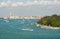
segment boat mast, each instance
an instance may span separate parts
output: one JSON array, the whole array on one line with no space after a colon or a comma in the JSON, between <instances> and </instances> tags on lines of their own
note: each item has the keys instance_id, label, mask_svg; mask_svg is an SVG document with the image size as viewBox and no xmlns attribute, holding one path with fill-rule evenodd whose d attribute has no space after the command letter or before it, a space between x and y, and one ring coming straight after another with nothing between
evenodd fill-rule
<instances>
[{"instance_id":1,"label":"boat mast","mask_svg":"<svg viewBox=\"0 0 60 39\"><path fill-rule=\"evenodd\" d=\"M13 16L11 12L10 13L9 17L10 15L10 17Z\"/></svg>"}]
</instances>

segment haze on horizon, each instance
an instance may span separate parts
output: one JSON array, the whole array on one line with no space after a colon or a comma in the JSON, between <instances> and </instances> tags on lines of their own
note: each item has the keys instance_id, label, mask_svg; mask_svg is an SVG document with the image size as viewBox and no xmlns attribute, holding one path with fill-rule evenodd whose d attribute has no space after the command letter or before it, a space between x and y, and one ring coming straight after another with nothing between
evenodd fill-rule
<instances>
[{"instance_id":1,"label":"haze on horizon","mask_svg":"<svg viewBox=\"0 0 60 39\"><path fill-rule=\"evenodd\" d=\"M60 8L60 0L0 0L0 16L8 16L10 12L14 15L19 16L40 16L51 15L56 14L60 15L60 10L59 12Z\"/></svg>"}]
</instances>

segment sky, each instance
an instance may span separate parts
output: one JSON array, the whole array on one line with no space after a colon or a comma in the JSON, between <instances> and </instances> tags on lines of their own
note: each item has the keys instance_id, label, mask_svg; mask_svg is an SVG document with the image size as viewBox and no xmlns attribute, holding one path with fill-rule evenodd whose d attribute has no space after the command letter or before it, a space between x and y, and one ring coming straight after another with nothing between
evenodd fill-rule
<instances>
[{"instance_id":1,"label":"sky","mask_svg":"<svg viewBox=\"0 0 60 39\"><path fill-rule=\"evenodd\" d=\"M24 1L22 2L31 1L56 1L54 0L8 0L11 1L15 2L18 1ZM7 0L0 0L0 2L5 1L9 1ZM59 1L60 1L60 0L56 0Z\"/></svg>"},{"instance_id":2,"label":"sky","mask_svg":"<svg viewBox=\"0 0 60 39\"><path fill-rule=\"evenodd\" d=\"M60 10L59 12L60 8L60 0L0 0L0 14L1 18L3 16L9 16L10 12L14 15L19 16L40 16L51 15L56 14L60 15Z\"/></svg>"}]
</instances>

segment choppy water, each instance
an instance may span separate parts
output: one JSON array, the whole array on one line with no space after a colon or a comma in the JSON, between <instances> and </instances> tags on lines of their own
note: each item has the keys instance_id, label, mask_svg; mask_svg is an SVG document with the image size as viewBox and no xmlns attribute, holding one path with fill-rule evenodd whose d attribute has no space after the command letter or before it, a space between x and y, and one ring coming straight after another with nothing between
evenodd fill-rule
<instances>
[{"instance_id":1,"label":"choppy water","mask_svg":"<svg viewBox=\"0 0 60 39\"><path fill-rule=\"evenodd\" d=\"M56 30L55 28L55 30L49 29L45 29L38 27L36 27L35 23L39 20L37 19L10 19L4 20L6 19L0 19L0 39L60 39L60 29Z\"/></svg>"}]
</instances>

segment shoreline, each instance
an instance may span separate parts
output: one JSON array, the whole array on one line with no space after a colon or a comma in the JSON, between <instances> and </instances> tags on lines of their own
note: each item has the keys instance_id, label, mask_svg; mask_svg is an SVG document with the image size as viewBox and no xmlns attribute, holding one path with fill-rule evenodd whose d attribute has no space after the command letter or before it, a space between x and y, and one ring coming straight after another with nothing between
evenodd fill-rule
<instances>
[{"instance_id":1,"label":"shoreline","mask_svg":"<svg viewBox=\"0 0 60 39\"><path fill-rule=\"evenodd\" d=\"M36 24L38 28L39 27L47 29L60 29L60 27L53 27L44 25Z\"/></svg>"}]
</instances>

